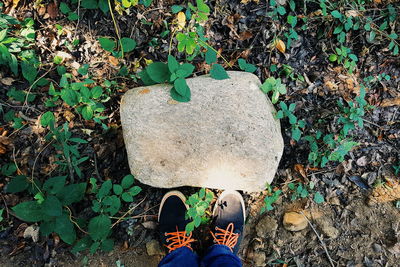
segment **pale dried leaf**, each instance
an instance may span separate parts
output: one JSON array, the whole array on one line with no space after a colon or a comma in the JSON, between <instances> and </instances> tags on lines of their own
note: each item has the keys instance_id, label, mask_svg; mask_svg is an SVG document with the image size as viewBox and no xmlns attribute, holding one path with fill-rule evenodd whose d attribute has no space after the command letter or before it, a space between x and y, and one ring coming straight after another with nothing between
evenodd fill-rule
<instances>
[{"instance_id":1,"label":"pale dried leaf","mask_svg":"<svg viewBox=\"0 0 400 267\"><path fill-rule=\"evenodd\" d=\"M380 106L382 107L399 106L400 106L400 97L398 97L394 98L385 99L381 102Z\"/></svg>"},{"instance_id":2,"label":"pale dried leaf","mask_svg":"<svg viewBox=\"0 0 400 267\"><path fill-rule=\"evenodd\" d=\"M285 53L286 49L285 43L281 40L278 38L277 38L274 43L275 48L282 53Z\"/></svg>"},{"instance_id":3,"label":"pale dried leaf","mask_svg":"<svg viewBox=\"0 0 400 267\"><path fill-rule=\"evenodd\" d=\"M178 27L178 31L179 30L185 29L184 28L186 24L186 17L184 13L185 12L179 12L176 17Z\"/></svg>"}]
</instances>

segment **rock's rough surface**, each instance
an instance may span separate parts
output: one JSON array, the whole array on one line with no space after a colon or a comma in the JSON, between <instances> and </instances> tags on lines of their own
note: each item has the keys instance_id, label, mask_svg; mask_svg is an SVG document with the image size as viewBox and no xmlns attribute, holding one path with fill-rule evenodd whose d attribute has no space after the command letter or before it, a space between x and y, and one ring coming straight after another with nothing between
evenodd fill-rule
<instances>
[{"instance_id":1,"label":"rock's rough surface","mask_svg":"<svg viewBox=\"0 0 400 267\"><path fill-rule=\"evenodd\" d=\"M218 80L203 76L186 80L193 95L189 103L179 103L172 100L169 94L170 85L165 84L135 88L127 92L122 99L120 108L124 139L128 155L130 169L137 179L144 183L155 187L170 188L182 186L188 186L255 191L264 190L266 183L272 182L283 151L283 141L280 130L280 124L273 116L274 108L270 101L259 89L260 81L255 75L243 72L228 72L230 79Z\"/></svg>"}]
</instances>

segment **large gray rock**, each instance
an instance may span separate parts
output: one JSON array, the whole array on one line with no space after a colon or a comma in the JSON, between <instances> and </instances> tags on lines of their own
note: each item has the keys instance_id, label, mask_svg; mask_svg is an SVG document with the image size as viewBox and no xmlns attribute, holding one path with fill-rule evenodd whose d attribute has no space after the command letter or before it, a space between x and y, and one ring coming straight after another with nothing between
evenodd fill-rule
<instances>
[{"instance_id":1,"label":"large gray rock","mask_svg":"<svg viewBox=\"0 0 400 267\"><path fill-rule=\"evenodd\" d=\"M230 79L222 80L211 79L208 75L186 79L193 95L189 103L179 103L171 99L169 93L170 85L166 84L140 87L128 91L122 99L120 109L123 132L131 172L141 182L155 187L170 188L182 186L189 186L250 191L261 191L272 181L278 166L283 150L283 140L281 135L279 121L272 116L275 111L269 99L259 90L260 82L256 75L243 72L228 72Z\"/></svg>"}]
</instances>

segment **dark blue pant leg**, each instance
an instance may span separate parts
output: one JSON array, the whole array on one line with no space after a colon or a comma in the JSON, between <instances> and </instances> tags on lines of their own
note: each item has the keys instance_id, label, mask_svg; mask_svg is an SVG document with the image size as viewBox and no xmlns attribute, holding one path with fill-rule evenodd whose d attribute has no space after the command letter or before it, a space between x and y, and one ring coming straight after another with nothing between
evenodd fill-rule
<instances>
[{"instance_id":1,"label":"dark blue pant leg","mask_svg":"<svg viewBox=\"0 0 400 267\"><path fill-rule=\"evenodd\" d=\"M241 261L238 256L233 253L227 246L223 245L212 245L208 250L205 256L202 261L202 265L200 266L209 267L242 267L242 265Z\"/></svg>"},{"instance_id":2,"label":"dark blue pant leg","mask_svg":"<svg viewBox=\"0 0 400 267\"><path fill-rule=\"evenodd\" d=\"M158 266L159 267L198 267L199 265L199 259L197 255L190 249L187 247L182 247L173 251L165 256L161 261Z\"/></svg>"}]
</instances>

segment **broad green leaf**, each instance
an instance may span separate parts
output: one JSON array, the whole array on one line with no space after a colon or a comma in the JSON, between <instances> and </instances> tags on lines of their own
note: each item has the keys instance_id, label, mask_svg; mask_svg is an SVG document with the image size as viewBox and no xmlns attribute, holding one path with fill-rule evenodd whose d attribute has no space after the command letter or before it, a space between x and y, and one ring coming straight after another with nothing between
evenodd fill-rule
<instances>
[{"instance_id":1,"label":"broad green leaf","mask_svg":"<svg viewBox=\"0 0 400 267\"><path fill-rule=\"evenodd\" d=\"M186 233L188 234L192 232L194 230L195 226L194 222L193 221L189 223L188 223L185 228Z\"/></svg>"},{"instance_id":2,"label":"broad green leaf","mask_svg":"<svg viewBox=\"0 0 400 267\"><path fill-rule=\"evenodd\" d=\"M189 102L191 98L190 91L190 90L188 91L189 95L187 95L183 96L178 93L173 86L170 91L170 95L172 98L173 99L179 102Z\"/></svg>"},{"instance_id":3,"label":"broad green leaf","mask_svg":"<svg viewBox=\"0 0 400 267\"><path fill-rule=\"evenodd\" d=\"M100 39L99 37L99 40L101 47L105 50L109 52L112 52L114 49L116 44L114 43L116 42L110 39L105 37L101 37Z\"/></svg>"},{"instance_id":4,"label":"broad green leaf","mask_svg":"<svg viewBox=\"0 0 400 267\"><path fill-rule=\"evenodd\" d=\"M93 118L93 110L91 106L89 105L85 106L84 106L82 110L82 115L85 120L89 120Z\"/></svg>"},{"instance_id":5,"label":"broad green leaf","mask_svg":"<svg viewBox=\"0 0 400 267\"><path fill-rule=\"evenodd\" d=\"M89 64L85 64L83 65L79 68L77 72L81 75L83 76L87 75L89 67Z\"/></svg>"},{"instance_id":6,"label":"broad green leaf","mask_svg":"<svg viewBox=\"0 0 400 267\"><path fill-rule=\"evenodd\" d=\"M35 201L26 201L28 202L23 202L13 207L12 209L15 213L17 217L24 221L29 222L37 222L50 218L49 216L45 215L42 209L42 206Z\"/></svg>"},{"instance_id":7,"label":"broad green leaf","mask_svg":"<svg viewBox=\"0 0 400 267\"><path fill-rule=\"evenodd\" d=\"M67 88L61 90L61 97L65 102L66 103L70 106L76 106L74 105L78 104L77 95L75 91L71 89Z\"/></svg>"},{"instance_id":8,"label":"broad green leaf","mask_svg":"<svg viewBox=\"0 0 400 267\"><path fill-rule=\"evenodd\" d=\"M172 13L175 14L183 10L183 7L178 5L173 5L171 8Z\"/></svg>"},{"instance_id":9,"label":"broad green leaf","mask_svg":"<svg viewBox=\"0 0 400 267\"><path fill-rule=\"evenodd\" d=\"M329 57L329 61L333 62L337 61L337 55L335 54L331 54Z\"/></svg>"},{"instance_id":10,"label":"broad green leaf","mask_svg":"<svg viewBox=\"0 0 400 267\"><path fill-rule=\"evenodd\" d=\"M187 84L185 79L183 78L177 78L174 82L174 87L177 93L182 96L188 96L190 93L190 89Z\"/></svg>"},{"instance_id":11,"label":"broad green leaf","mask_svg":"<svg viewBox=\"0 0 400 267\"><path fill-rule=\"evenodd\" d=\"M21 192L27 189L29 185L29 183L27 177L23 175L19 175L14 178L8 183L6 188L6 192L11 193L16 193Z\"/></svg>"},{"instance_id":12,"label":"broad green leaf","mask_svg":"<svg viewBox=\"0 0 400 267\"><path fill-rule=\"evenodd\" d=\"M229 76L225 70L221 65L217 64L213 64L212 68L210 72L211 77L217 80L221 80L228 79L229 77Z\"/></svg>"},{"instance_id":13,"label":"broad green leaf","mask_svg":"<svg viewBox=\"0 0 400 267\"><path fill-rule=\"evenodd\" d=\"M122 194L123 190L122 186L117 184L114 184L113 186L113 190L116 195L118 195Z\"/></svg>"},{"instance_id":14,"label":"broad green leaf","mask_svg":"<svg viewBox=\"0 0 400 267\"><path fill-rule=\"evenodd\" d=\"M77 13L75 12L70 12L68 15L68 19L71 21L75 21L79 19L79 17Z\"/></svg>"},{"instance_id":15,"label":"broad green leaf","mask_svg":"<svg viewBox=\"0 0 400 267\"><path fill-rule=\"evenodd\" d=\"M205 59L207 64L211 64L216 62L217 60L217 54L213 49L209 48L208 48L205 55Z\"/></svg>"},{"instance_id":16,"label":"broad green leaf","mask_svg":"<svg viewBox=\"0 0 400 267\"><path fill-rule=\"evenodd\" d=\"M123 201L128 202L132 202L133 200L133 198L131 194L127 192L124 192L121 197Z\"/></svg>"},{"instance_id":17,"label":"broad green leaf","mask_svg":"<svg viewBox=\"0 0 400 267\"><path fill-rule=\"evenodd\" d=\"M71 10L68 5L64 2L61 2L59 8L59 9L61 12L62 13L65 15L67 15Z\"/></svg>"},{"instance_id":18,"label":"broad green leaf","mask_svg":"<svg viewBox=\"0 0 400 267\"><path fill-rule=\"evenodd\" d=\"M88 235L84 237L85 238L79 240L74 246L71 251L71 252L75 254L76 253L87 249L91 246L93 242L89 235Z\"/></svg>"},{"instance_id":19,"label":"broad green leaf","mask_svg":"<svg viewBox=\"0 0 400 267\"><path fill-rule=\"evenodd\" d=\"M101 247L100 245L101 250L105 251L106 252L112 251L114 247L114 240L110 238L107 239L101 242Z\"/></svg>"},{"instance_id":20,"label":"broad green leaf","mask_svg":"<svg viewBox=\"0 0 400 267\"><path fill-rule=\"evenodd\" d=\"M34 65L25 60L24 59L21 63L21 68L23 76L30 84L33 84L37 76L38 72Z\"/></svg>"},{"instance_id":21,"label":"broad green leaf","mask_svg":"<svg viewBox=\"0 0 400 267\"><path fill-rule=\"evenodd\" d=\"M47 236L53 232L54 232L55 226L55 220L50 220L52 221L45 221L40 224L40 232L42 236Z\"/></svg>"},{"instance_id":22,"label":"broad green leaf","mask_svg":"<svg viewBox=\"0 0 400 267\"><path fill-rule=\"evenodd\" d=\"M134 50L136 46L136 41L130 38L124 37L125 38L121 38L121 41L123 52L126 53L130 52Z\"/></svg>"},{"instance_id":23,"label":"broad green leaf","mask_svg":"<svg viewBox=\"0 0 400 267\"><path fill-rule=\"evenodd\" d=\"M168 81L170 75L168 67L168 65L164 63L160 62L155 62L151 64L146 68L146 71L149 77L154 81L158 83L162 83Z\"/></svg>"},{"instance_id":24,"label":"broad green leaf","mask_svg":"<svg viewBox=\"0 0 400 267\"><path fill-rule=\"evenodd\" d=\"M104 182L99 190L98 194L97 195L98 198L101 199L106 196L109 195L110 192L112 188L112 184L111 180L108 180Z\"/></svg>"},{"instance_id":25,"label":"broad green leaf","mask_svg":"<svg viewBox=\"0 0 400 267\"><path fill-rule=\"evenodd\" d=\"M47 196L42 204L43 211L46 215L55 217L60 216L61 216L62 212L62 205L58 198L52 195L48 196Z\"/></svg>"},{"instance_id":26,"label":"broad green leaf","mask_svg":"<svg viewBox=\"0 0 400 267\"><path fill-rule=\"evenodd\" d=\"M73 224L70 220L68 215L65 213L61 216L57 217L55 223L55 227L54 231L57 233L64 242L71 245L75 242L76 238L76 234L75 229Z\"/></svg>"},{"instance_id":27,"label":"broad green leaf","mask_svg":"<svg viewBox=\"0 0 400 267\"><path fill-rule=\"evenodd\" d=\"M316 192L314 195L314 201L318 204L320 204L324 202L325 200L323 196L320 192Z\"/></svg>"},{"instance_id":28,"label":"broad green leaf","mask_svg":"<svg viewBox=\"0 0 400 267\"><path fill-rule=\"evenodd\" d=\"M139 194L142 190L139 186L136 186L132 187L129 191L129 193L133 196L135 196Z\"/></svg>"},{"instance_id":29,"label":"broad green leaf","mask_svg":"<svg viewBox=\"0 0 400 267\"><path fill-rule=\"evenodd\" d=\"M193 65L189 63L183 63L176 72L177 77L184 78L185 78L191 75L195 68L194 65Z\"/></svg>"},{"instance_id":30,"label":"broad green leaf","mask_svg":"<svg viewBox=\"0 0 400 267\"><path fill-rule=\"evenodd\" d=\"M63 205L69 205L78 201L82 200L85 193L86 187L86 183L80 183L78 184L71 184L64 187L59 191L56 195L59 199Z\"/></svg>"},{"instance_id":31,"label":"broad green leaf","mask_svg":"<svg viewBox=\"0 0 400 267\"><path fill-rule=\"evenodd\" d=\"M170 55L168 55L168 68L170 72L171 73L172 73L176 72L179 68L180 65L179 64L175 57L174 57Z\"/></svg>"},{"instance_id":32,"label":"broad green leaf","mask_svg":"<svg viewBox=\"0 0 400 267\"><path fill-rule=\"evenodd\" d=\"M110 232L111 228L111 221L109 217L103 214L93 218L89 221L88 230L90 235L93 240L97 241L106 239Z\"/></svg>"},{"instance_id":33,"label":"broad green leaf","mask_svg":"<svg viewBox=\"0 0 400 267\"><path fill-rule=\"evenodd\" d=\"M123 189L127 189L131 187L132 186L134 182L134 178L133 175L129 174L130 175L126 175L122 180L121 185Z\"/></svg>"},{"instance_id":34,"label":"broad green leaf","mask_svg":"<svg viewBox=\"0 0 400 267\"><path fill-rule=\"evenodd\" d=\"M98 7L98 1L96 0L83 0L82 2L81 0L81 5L83 8L92 9L97 9Z\"/></svg>"},{"instance_id":35,"label":"broad green leaf","mask_svg":"<svg viewBox=\"0 0 400 267\"><path fill-rule=\"evenodd\" d=\"M335 10L331 12L331 15L335 18L340 19L342 16L340 12L336 10Z\"/></svg>"},{"instance_id":36,"label":"broad green leaf","mask_svg":"<svg viewBox=\"0 0 400 267\"><path fill-rule=\"evenodd\" d=\"M90 250L89 250L92 255L97 251L100 246L100 242L98 241L94 242L90 247Z\"/></svg>"},{"instance_id":37,"label":"broad green leaf","mask_svg":"<svg viewBox=\"0 0 400 267\"><path fill-rule=\"evenodd\" d=\"M92 88L90 92L91 93L91 97L94 99L98 99L103 93L103 90L101 86L96 86Z\"/></svg>"},{"instance_id":38,"label":"broad green leaf","mask_svg":"<svg viewBox=\"0 0 400 267\"><path fill-rule=\"evenodd\" d=\"M54 114L50 111L48 111L42 115L40 119L40 122L43 127L46 127L55 122L55 118Z\"/></svg>"},{"instance_id":39,"label":"broad green leaf","mask_svg":"<svg viewBox=\"0 0 400 267\"><path fill-rule=\"evenodd\" d=\"M99 9L105 14L107 14L109 10L109 7L108 0L99 0L98 5Z\"/></svg>"},{"instance_id":40,"label":"broad green leaf","mask_svg":"<svg viewBox=\"0 0 400 267\"><path fill-rule=\"evenodd\" d=\"M138 74L140 78L146 86L147 85L152 85L157 83L151 79L146 70L142 70L144 71L139 72L139 74Z\"/></svg>"},{"instance_id":41,"label":"broad green leaf","mask_svg":"<svg viewBox=\"0 0 400 267\"><path fill-rule=\"evenodd\" d=\"M47 179L43 185L43 189L46 193L51 194L57 194L64 186L66 181L66 177L68 176L56 176L58 177L54 177Z\"/></svg>"}]
</instances>

